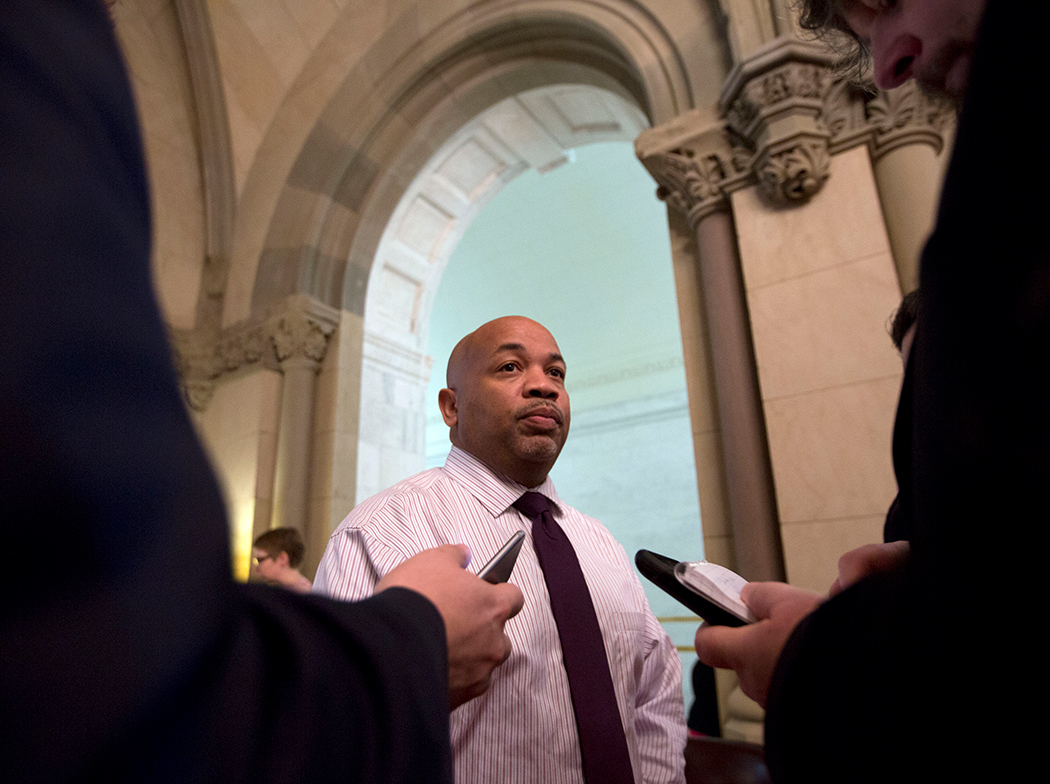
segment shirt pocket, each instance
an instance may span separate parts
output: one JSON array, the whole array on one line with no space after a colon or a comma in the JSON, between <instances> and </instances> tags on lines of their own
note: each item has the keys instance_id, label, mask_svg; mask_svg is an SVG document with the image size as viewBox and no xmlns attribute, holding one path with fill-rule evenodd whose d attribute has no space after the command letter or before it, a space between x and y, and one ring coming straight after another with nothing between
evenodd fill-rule
<instances>
[{"instance_id":1,"label":"shirt pocket","mask_svg":"<svg viewBox=\"0 0 1050 784\"><path fill-rule=\"evenodd\" d=\"M645 638L646 618L644 612L624 610L613 612L611 616L612 633L611 638L612 660L609 665L614 672L614 680L619 677L624 679L624 683L632 693L635 684L641 676L645 655Z\"/></svg>"}]
</instances>

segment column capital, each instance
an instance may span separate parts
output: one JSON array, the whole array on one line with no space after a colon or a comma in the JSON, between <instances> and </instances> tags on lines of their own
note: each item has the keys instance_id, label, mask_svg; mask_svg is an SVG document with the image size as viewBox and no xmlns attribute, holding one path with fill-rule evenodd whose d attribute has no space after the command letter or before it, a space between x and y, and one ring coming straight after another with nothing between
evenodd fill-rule
<instances>
[{"instance_id":1,"label":"column capital","mask_svg":"<svg viewBox=\"0 0 1050 784\"><path fill-rule=\"evenodd\" d=\"M857 84L851 75L838 70L834 54L813 44L782 37L770 42L732 70L723 89L719 105L725 120L711 123L709 116L695 109L639 135L635 143L636 154L659 185L657 196L688 216L694 228L708 214L727 209L730 192L757 183L765 199L777 207L801 204L818 191L830 174L830 156L859 145L868 145L874 162L905 145L926 144L938 152L943 148L946 128L953 122L954 110L946 101L924 94L912 81L891 91L874 91Z\"/></svg>"},{"instance_id":2,"label":"column capital","mask_svg":"<svg viewBox=\"0 0 1050 784\"><path fill-rule=\"evenodd\" d=\"M763 194L772 204L787 205L806 201L822 187L830 172L829 142L831 135L822 119L824 101L834 82L836 57L824 47L784 36L773 40L733 68L722 90L719 103L727 125L738 144L751 154L751 168Z\"/></svg>"},{"instance_id":3,"label":"column capital","mask_svg":"<svg viewBox=\"0 0 1050 784\"><path fill-rule=\"evenodd\" d=\"M299 295L294 295L287 298L277 312L272 312L265 325L266 334L273 348L275 358L282 368L289 364L301 365L305 361L318 368L325 355L329 339L339 321L339 312L310 297Z\"/></svg>"},{"instance_id":4,"label":"column capital","mask_svg":"<svg viewBox=\"0 0 1050 784\"><path fill-rule=\"evenodd\" d=\"M306 363L316 372L325 356L329 339L339 322L341 312L309 296L294 295L287 298L261 321L245 321L231 326L216 334L203 330L172 330L171 340L184 399L191 408L200 411L207 407L216 386L223 377L250 367L262 367L282 372L288 368Z\"/></svg>"},{"instance_id":5,"label":"column capital","mask_svg":"<svg viewBox=\"0 0 1050 784\"><path fill-rule=\"evenodd\" d=\"M699 114L694 110L664 125L644 131L635 141L636 155L658 184L657 197L686 215L694 227L705 217L714 212L728 210L728 195L732 190L745 184L749 177L746 160L737 156L724 123L703 125Z\"/></svg>"},{"instance_id":6,"label":"column capital","mask_svg":"<svg viewBox=\"0 0 1050 784\"><path fill-rule=\"evenodd\" d=\"M924 93L912 80L890 91L867 89L845 78L838 78L829 91L824 103L824 120L831 134L831 151L835 153L860 144L867 144L875 161L899 147L914 144L928 144L938 153L943 149L945 132L954 120L955 110L947 100Z\"/></svg>"}]
</instances>

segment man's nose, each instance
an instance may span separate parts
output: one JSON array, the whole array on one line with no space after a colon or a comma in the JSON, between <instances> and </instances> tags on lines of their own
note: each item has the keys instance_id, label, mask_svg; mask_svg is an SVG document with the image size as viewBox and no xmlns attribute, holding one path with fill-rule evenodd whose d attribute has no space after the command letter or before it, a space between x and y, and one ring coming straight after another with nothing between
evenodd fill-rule
<instances>
[{"instance_id":1,"label":"man's nose","mask_svg":"<svg viewBox=\"0 0 1050 784\"><path fill-rule=\"evenodd\" d=\"M910 53L899 53L881 58L873 56L873 61L876 84L882 89L887 90L900 86L909 80L914 74L915 55Z\"/></svg>"},{"instance_id":2,"label":"man's nose","mask_svg":"<svg viewBox=\"0 0 1050 784\"><path fill-rule=\"evenodd\" d=\"M543 370L529 371L526 377L525 392L528 396L555 399L559 396L559 390L557 386L548 374Z\"/></svg>"},{"instance_id":3,"label":"man's nose","mask_svg":"<svg viewBox=\"0 0 1050 784\"><path fill-rule=\"evenodd\" d=\"M894 18L883 15L878 17L870 27L869 37L875 81L881 89L892 89L901 85L914 76L917 59L922 52L922 43L917 37L906 30L902 30Z\"/></svg>"}]
</instances>

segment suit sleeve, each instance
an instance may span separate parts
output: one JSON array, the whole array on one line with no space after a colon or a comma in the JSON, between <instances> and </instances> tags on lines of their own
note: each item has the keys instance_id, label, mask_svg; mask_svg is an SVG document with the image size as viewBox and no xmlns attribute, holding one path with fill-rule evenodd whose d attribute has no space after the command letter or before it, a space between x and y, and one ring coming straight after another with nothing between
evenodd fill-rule
<instances>
[{"instance_id":1,"label":"suit sleeve","mask_svg":"<svg viewBox=\"0 0 1050 784\"><path fill-rule=\"evenodd\" d=\"M236 584L230 578L227 525L218 489L181 401L150 278L150 204L134 106L109 19L100 0L7 0L0 16L0 418L0 507L8 561L0 572L0 650L0 769L13 780L261 780L450 781L445 629L435 608L422 597L402 589L355 606Z\"/></svg>"},{"instance_id":2,"label":"suit sleeve","mask_svg":"<svg viewBox=\"0 0 1050 784\"><path fill-rule=\"evenodd\" d=\"M901 501L913 524L911 562L894 573L867 580L826 603L796 629L778 663L767 708L767 758L776 781L1018 780L1041 744L1037 724L1020 719L1046 696L1047 685L1037 628L1045 607L1046 489L1050 484L1050 408L1047 404L1046 359L1050 354L1050 252L1045 225L1050 191L1034 183L1029 168L1006 159L1037 123L1038 102L1032 98L1048 14L1047 5L1033 6L1020 24L1007 3L988 3L935 230L923 254L920 281L922 304L909 370L910 418L905 432L912 474L901 478Z\"/></svg>"}]
</instances>

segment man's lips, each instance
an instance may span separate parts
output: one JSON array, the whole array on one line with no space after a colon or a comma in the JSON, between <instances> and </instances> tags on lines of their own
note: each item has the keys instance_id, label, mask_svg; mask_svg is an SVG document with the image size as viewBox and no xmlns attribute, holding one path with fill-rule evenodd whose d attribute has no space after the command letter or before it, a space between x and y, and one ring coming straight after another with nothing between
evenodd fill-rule
<instances>
[{"instance_id":1,"label":"man's lips","mask_svg":"<svg viewBox=\"0 0 1050 784\"><path fill-rule=\"evenodd\" d=\"M543 427L550 428L563 423L563 415L560 409L546 405L527 409L519 414L519 419L525 420L535 425Z\"/></svg>"}]
</instances>

